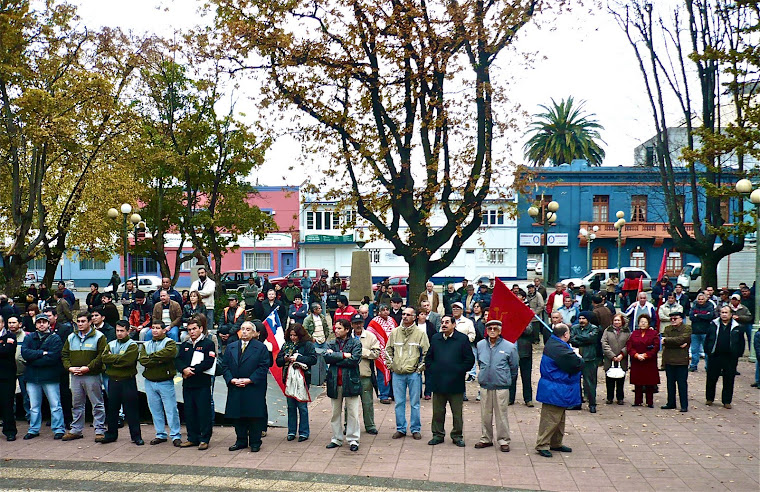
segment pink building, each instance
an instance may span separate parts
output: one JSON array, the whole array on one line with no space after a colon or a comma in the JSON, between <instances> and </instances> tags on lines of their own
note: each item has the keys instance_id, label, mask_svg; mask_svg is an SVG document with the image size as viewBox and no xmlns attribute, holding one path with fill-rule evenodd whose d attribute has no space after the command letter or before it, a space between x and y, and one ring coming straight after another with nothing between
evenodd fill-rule
<instances>
[{"instance_id":1,"label":"pink building","mask_svg":"<svg viewBox=\"0 0 760 492\"><path fill-rule=\"evenodd\" d=\"M240 237L238 241L239 248L224 255L222 259L222 272L233 270L257 270L259 274L269 273L271 277L284 275L297 267L299 232L299 222L300 196L298 187L288 187L262 186L257 188L258 193L249 195L249 203L272 215L277 225L277 230L269 233L263 238L255 238L248 236ZM132 271L137 266L140 275L158 275L159 267L153 259L140 257L137 261L132 260ZM196 262L194 261L182 264L179 280L176 285L177 289L189 287L191 280L191 271ZM173 265L179 247L180 239L178 235L168 235L166 243L166 248L170 266ZM193 252L187 240L181 249L185 253ZM134 270L129 273L134 276Z\"/></svg>"}]
</instances>

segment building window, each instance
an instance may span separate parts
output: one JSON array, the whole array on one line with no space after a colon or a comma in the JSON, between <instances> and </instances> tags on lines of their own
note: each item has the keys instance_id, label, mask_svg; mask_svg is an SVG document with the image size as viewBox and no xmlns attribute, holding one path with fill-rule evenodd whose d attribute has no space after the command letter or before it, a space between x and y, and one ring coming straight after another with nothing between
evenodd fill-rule
<instances>
[{"instance_id":1,"label":"building window","mask_svg":"<svg viewBox=\"0 0 760 492\"><path fill-rule=\"evenodd\" d=\"M482 218L482 225L504 225L504 214L503 210L497 210L487 210L483 211Z\"/></svg>"},{"instance_id":2,"label":"building window","mask_svg":"<svg viewBox=\"0 0 760 492\"><path fill-rule=\"evenodd\" d=\"M720 212L722 220L726 223L731 223L730 216L730 209L729 202L728 198L721 198L720 203Z\"/></svg>"},{"instance_id":3,"label":"building window","mask_svg":"<svg viewBox=\"0 0 760 492\"><path fill-rule=\"evenodd\" d=\"M306 213L306 226L307 230L337 230L341 228L340 223L340 215L338 212L326 211L310 211Z\"/></svg>"},{"instance_id":4,"label":"building window","mask_svg":"<svg viewBox=\"0 0 760 492\"><path fill-rule=\"evenodd\" d=\"M631 251L630 260L630 266L637 268L646 269L646 255L643 249L639 246Z\"/></svg>"},{"instance_id":5,"label":"building window","mask_svg":"<svg viewBox=\"0 0 760 492\"><path fill-rule=\"evenodd\" d=\"M486 255L486 259L488 263L495 264L503 264L504 262L505 250L500 248L496 249L485 249Z\"/></svg>"},{"instance_id":6,"label":"building window","mask_svg":"<svg viewBox=\"0 0 760 492\"><path fill-rule=\"evenodd\" d=\"M40 257L42 258L37 258L29 261L28 263L27 261L27 268L30 270L46 270L46 257Z\"/></svg>"},{"instance_id":7,"label":"building window","mask_svg":"<svg viewBox=\"0 0 760 492\"><path fill-rule=\"evenodd\" d=\"M253 253L244 253L244 270L268 271L272 271L272 254L267 252L261 253L257 252Z\"/></svg>"},{"instance_id":8,"label":"building window","mask_svg":"<svg viewBox=\"0 0 760 492\"><path fill-rule=\"evenodd\" d=\"M196 257L194 255L190 260L183 262L180 267L180 272L191 272L193 267L197 265L198 265L198 261Z\"/></svg>"},{"instance_id":9,"label":"building window","mask_svg":"<svg viewBox=\"0 0 760 492\"><path fill-rule=\"evenodd\" d=\"M647 195L632 195L631 200L631 222L647 222L647 217L646 213L647 211Z\"/></svg>"},{"instance_id":10,"label":"building window","mask_svg":"<svg viewBox=\"0 0 760 492\"><path fill-rule=\"evenodd\" d=\"M145 257L138 257L132 256L131 263L131 271L133 275L136 271L140 274L155 274L159 271L157 262L153 258Z\"/></svg>"},{"instance_id":11,"label":"building window","mask_svg":"<svg viewBox=\"0 0 760 492\"><path fill-rule=\"evenodd\" d=\"M379 264L380 260L380 249L370 248L372 249L366 249L364 250L368 252L371 265L372 264Z\"/></svg>"},{"instance_id":12,"label":"building window","mask_svg":"<svg viewBox=\"0 0 760 492\"><path fill-rule=\"evenodd\" d=\"M608 269L608 251L602 247L598 247L593 250L592 255L592 269Z\"/></svg>"},{"instance_id":13,"label":"building window","mask_svg":"<svg viewBox=\"0 0 760 492\"><path fill-rule=\"evenodd\" d=\"M349 210L344 213L344 218L346 226L347 225L355 225L356 223L356 211Z\"/></svg>"},{"instance_id":14,"label":"building window","mask_svg":"<svg viewBox=\"0 0 760 492\"><path fill-rule=\"evenodd\" d=\"M669 276L674 276L679 275L683 268L683 262L682 253L677 251L669 251L666 262L666 274Z\"/></svg>"},{"instance_id":15,"label":"building window","mask_svg":"<svg viewBox=\"0 0 760 492\"><path fill-rule=\"evenodd\" d=\"M596 223L601 223L608 222L609 212L609 195L593 195L593 206L592 221Z\"/></svg>"},{"instance_id":16,"label":"building window","mask_svg":"<svg viewBox=\"0 0 760 492\"><path fill-rule=\"evenodd\" d=\"M80 259L80 270L105 270L106 266L104 261L92 259Z\"/></svg>"}]
</instances>

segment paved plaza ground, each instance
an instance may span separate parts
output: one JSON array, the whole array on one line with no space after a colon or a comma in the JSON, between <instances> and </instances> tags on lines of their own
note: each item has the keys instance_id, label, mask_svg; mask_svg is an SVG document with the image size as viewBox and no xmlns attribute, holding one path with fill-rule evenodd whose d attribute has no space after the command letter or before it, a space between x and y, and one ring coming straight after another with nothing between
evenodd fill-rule
<instances>
[{"instance_id":1,"label":"paved plaza ground","mask_svg":"<svg viewBox=\"0 0 760 492\"><path fill-rule=\"evenodd\" d=\"M533 490L634 490L722 490L755 491L760 490L760 391L749 386L754 377L754 364L740 361L732 410L704 404L705 376L702 363L699 372L689 374L690 408L688 413L660 410L665 401L664 372L662 392L655 396L655 409L631 407L632 389L626 385L626 403L622 406L604 404L605 392L601 368L598 413L594 415L585 410L568 412L565 444L573 448L572 454L557 453L550 459L540 457L533 451L541 406L526 408L519 399L510 409L511 453L501 453L495 448L473 449L480 435L480 408L475 399L477 384L467 383L470 401L465 403L464 414L466 448L457 448L449 440L437 446L429 446L432 402L422 401L423 440L390 439L395 427L393 405L375 404L378 436L362 434L360 450L354 454L345 447L334 450L324 449L330 438L330 401L323 393L310 406L311 438L304 443L286 441L284 428L271 428L259 453L226 450L235 441L232 427L215 427L210 450L179 449L167 444L138 447L129 442L124 428L119 442L105 445L93 443L93 428L86 428L86 439L69 442L53 441L49 428L43 428L42 437L28 441L0 442L0 488L45 488L126 490L132 482L151 489L191 488L196 484L221 488L247 488L275 490L360 490L362 485L372 490L481 490L489 486ZM534 353L534 389L537 382L540 351ZM153 438L153 426L143 425L143 438ZM24 424L19 430L21 438L25 430ZM196 467L188 473L187 464Z\"/></svg>"}]
</instances>

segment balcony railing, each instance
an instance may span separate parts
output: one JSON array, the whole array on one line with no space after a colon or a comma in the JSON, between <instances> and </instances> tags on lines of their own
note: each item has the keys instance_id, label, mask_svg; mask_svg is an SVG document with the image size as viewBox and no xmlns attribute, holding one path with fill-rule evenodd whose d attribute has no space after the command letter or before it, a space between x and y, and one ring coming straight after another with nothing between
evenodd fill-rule
<instances>
[{"instance_id":1,"label":"balcony railing","mask_svg":"<svg viewBox=\"0 0 760 492\"><path fill-rule=\"evenodd\" d=\"M627 222L624 227L622 235L623 239L651 239L660 244L665 239L670 239L671 237L668 231L668 223L656 222ZM617 238L618 233L614 226L614 223L597 223L585 221L579 223L579 228L585 228L589 231L596 224L600 229L595 233L597 239L602 238ZM684 226L687 232L693 236L693 223L686 223ZM578 234L578 238L584 246L585 244L585 238Z\"/></svg>"}]
</instances>

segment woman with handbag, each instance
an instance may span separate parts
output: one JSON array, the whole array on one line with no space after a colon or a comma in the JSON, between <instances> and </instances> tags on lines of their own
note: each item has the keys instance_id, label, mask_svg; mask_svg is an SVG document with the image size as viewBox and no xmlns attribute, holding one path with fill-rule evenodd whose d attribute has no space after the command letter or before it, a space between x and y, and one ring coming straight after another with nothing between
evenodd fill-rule
<instances>
[{"instance_id":1,"label":"woman with handbag","mask_svg":"<svg viewBox=\"0 0 760 492\"><path fill-rule=\"evenodd\" d=\"M606 376L606 383L607 393L606 404L612 404L614 395L618 405L622 405L624 400L623 393L625 372L628 368L628 359L626 347L627 342L631 334L625 316L621 313L613 315L612 326L607 327L602 334L601 342L604 358L603 365Z\"/></svg>"},{"instance_id":2,"label":"woman with handbag","mask_svg":"<svg viewBox=\"0 0 760 492\"><path fill-rule=\"evenodd\" d=\"M276 360L277 366L282 367L283 383L288 387L288 377L294 377L294 371L301 370L302 380L308 390L308 384L311 379L310 369L317 361L315 349L310 336L300 323L294 323L285 330L284 336L286 341L279 351ZM287 441L293 441L298 433L298 441L302 442L308 439L309 433L308 401L301 401L286 393L288 420L288 426Z\"/></svg>"},{"instance_id":3,"label":"woman with handbag","mask_svg":"<svg viewBox=\"0 0 760 492\"><path fill-rule=\"evenodd\" d=\"M651 320L650 316L642 313L637 320L638 328L627 341L626 348L631 360L630 383L634 385L635 397L633 406L643 406L643 395L645 392L647 406L653 409L653 396L656 387L660 382L657 360L660 343L659 333L650 326Z\"/></svg>"}]
</instances>

